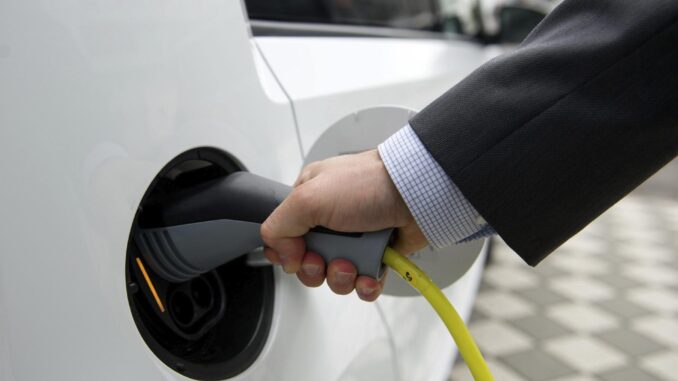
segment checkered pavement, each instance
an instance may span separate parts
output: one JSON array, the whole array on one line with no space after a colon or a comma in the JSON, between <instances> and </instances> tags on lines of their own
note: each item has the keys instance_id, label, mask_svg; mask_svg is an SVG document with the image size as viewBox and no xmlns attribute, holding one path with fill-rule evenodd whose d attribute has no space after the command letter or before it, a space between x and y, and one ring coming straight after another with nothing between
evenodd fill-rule
<instances>
[{"instance_id":1,"label":"checkered pavement","mask_svg":"<svg viewBox=\"0 0 678 381\"><path fill-rule=\"evenodd\" d=\"M470 328L498 381L678 381L678 200L632 196L621 201L535 268L529 267L499 239L495 241L493 261L486 271L471 319ZM458 361L453 371L452 381L473 380L462 361Z\"/></svg>"}]
</instances>

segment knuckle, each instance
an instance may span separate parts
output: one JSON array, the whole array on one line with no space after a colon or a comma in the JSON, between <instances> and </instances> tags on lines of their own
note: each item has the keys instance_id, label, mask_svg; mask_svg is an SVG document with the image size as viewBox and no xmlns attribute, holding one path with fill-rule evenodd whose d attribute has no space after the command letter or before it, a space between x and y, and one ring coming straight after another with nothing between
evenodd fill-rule
<instances>
[{"instance_id":1,"label":"knuckle","mask_svg":"<svg viewBox=\"0 0 678 381\"><path fill-rule=\"evenodd\" d=\"M314 173L318 170L320 169L320 161L315 161L310 163L304 168L304 172L308 173L309 175Z\"/></svg>"},{"instance_id":2,"label":"knuckle","mask_svg":"<svg viewBox=\"0 0 678 381\"><path fill-rule=\"evenodd\" d=\"M297 183L302 184L308 181L314 177L320 169L320 166L318 162L312 162L303 168L301 172L298 177Z\"/></svg>"},{"instance_id":3,"label":"knuckle","mask_svg":"<svg viewBox=\"0 0 678 381\"><path fill-rule=\"evenodd\" d=\"M315 193L311 187L306 183L301 186L295 189L290 197L291 197L293 202L301 207L305 208L309 208L314 206L316 201L316 197Z\"/></svg>"},{"instance_id":4,"label":"knuckle","mask_svg":"<svg viewBox=\"0 0 678 381\"><path fill-rule=\"evenodd\" d=\"M267 220L261 225L260 230L260 234L262 238L265 242L268 242L272 240L275 236L274 228L269 220Z\"/></svg>"}]
</instances>

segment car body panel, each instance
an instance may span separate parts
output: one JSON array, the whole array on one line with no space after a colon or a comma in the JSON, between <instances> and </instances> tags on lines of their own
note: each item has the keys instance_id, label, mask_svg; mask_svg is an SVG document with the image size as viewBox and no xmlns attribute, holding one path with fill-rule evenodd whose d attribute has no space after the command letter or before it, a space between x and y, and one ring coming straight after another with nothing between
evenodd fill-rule
<instances>
[{"instance_id":1,"label":"car body panel","mask_svg":"<svg viewBox=\"0 0 678 381\"><path fill-rule=\"evenodd\" d=\"M318 138L329 126L346 116L369 107L390 105L418 111L455 84L487 59L483 46L461 39L410 39L388 38L296 37L256 37L255 40L273 71L292 101L296 114L303 149L306 154Z\"/></svg>"},{"instance_id":2,"label":"car body panel","mask_svg":"<svg viewBox=\"0 0 678 381\"><path fill-rule=\"evenodd\" d=\"M408 59L397 51L417 45L404 41L383 48L384 59L347 67L335 58L355 53L345 42L336 41L333 46L344 51L333 59L315 56L309 76L271 71L282 59L270 41L252 41L242 5L236 1L172 1L118 2L104 0L91 3L72 2L17 1L0 3L0 154L3 185L0 189L0 215L4 216L0 233L0 376L4 380L175 380L186 379L158 360L141 338L130 313L125 286L125 254L131 224L142 196L158 171L175 156L194 147L211 146L229 153L251 172L290 184L304 162L299 140L306 153L324 129L343 116L369 106L392 103L418 109L473 68L482 52L468 43L423 42L432 52L424 58L406 61L376 80L377 68L398 58ZM308 289L276 268L276 296L273 326L264 350L254 364L234 380L365 379L366 375L387 379L398 377L393 366L377 366L366 374L368 364L396 364L389 327L375 305L332 294L327 288ZM475 57L451 72L443 67L465 51ZM384 315L396 316L403 304L385 299ZM329 83L323 82L339 66L344 66L344 76L353 89L337 77ZM379 46L379 41L367 40L359 45L365 54ZM288 54L298 54L304 48L288 46ZM323 45L309 40L309 52ZM416 363L400 359L405 367L419 367ZM415 72L406 68L424 65Z\"/></svg>"}]
</instances>

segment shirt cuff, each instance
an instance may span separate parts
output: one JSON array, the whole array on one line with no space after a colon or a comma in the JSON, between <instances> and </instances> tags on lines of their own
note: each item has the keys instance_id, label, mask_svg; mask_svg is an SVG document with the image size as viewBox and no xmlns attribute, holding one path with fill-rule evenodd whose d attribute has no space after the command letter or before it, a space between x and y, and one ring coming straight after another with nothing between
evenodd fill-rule
<instances>
[{"instance_id":1,"label":"shirt cuff","mask_svg":"<svg viewBox=\"0 0 678 381\"><path fill-rule=\"evenodd\" d=\"M467 200L424 146L412 128L408 124L377 147L379 153L391 178L430 245L437 249L458 243L490 236L494 231Z\"/></svg>"}]
</instances>

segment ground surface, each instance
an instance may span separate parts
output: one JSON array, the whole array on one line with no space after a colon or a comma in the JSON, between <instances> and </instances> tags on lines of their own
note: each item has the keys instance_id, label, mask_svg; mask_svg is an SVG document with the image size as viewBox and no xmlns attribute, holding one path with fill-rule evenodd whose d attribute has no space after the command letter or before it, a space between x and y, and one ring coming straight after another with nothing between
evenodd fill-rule
<instances>
[{"instance_id":1,"label":"ground surface","mask_svg":"<svg viewBox=\"0 0 678 381\"><path fill-rule=\"evenodd\" d=\"M632 194L620 202L534 269L527 266L501 241L497 239L493 263L486 271L471 320L471 329L481 349L488 359L497 381L678 381L678 164L676 160ZM453 381L472 380L462 361L458 361L451 376Z\"/></svg>"}]
</instances>

